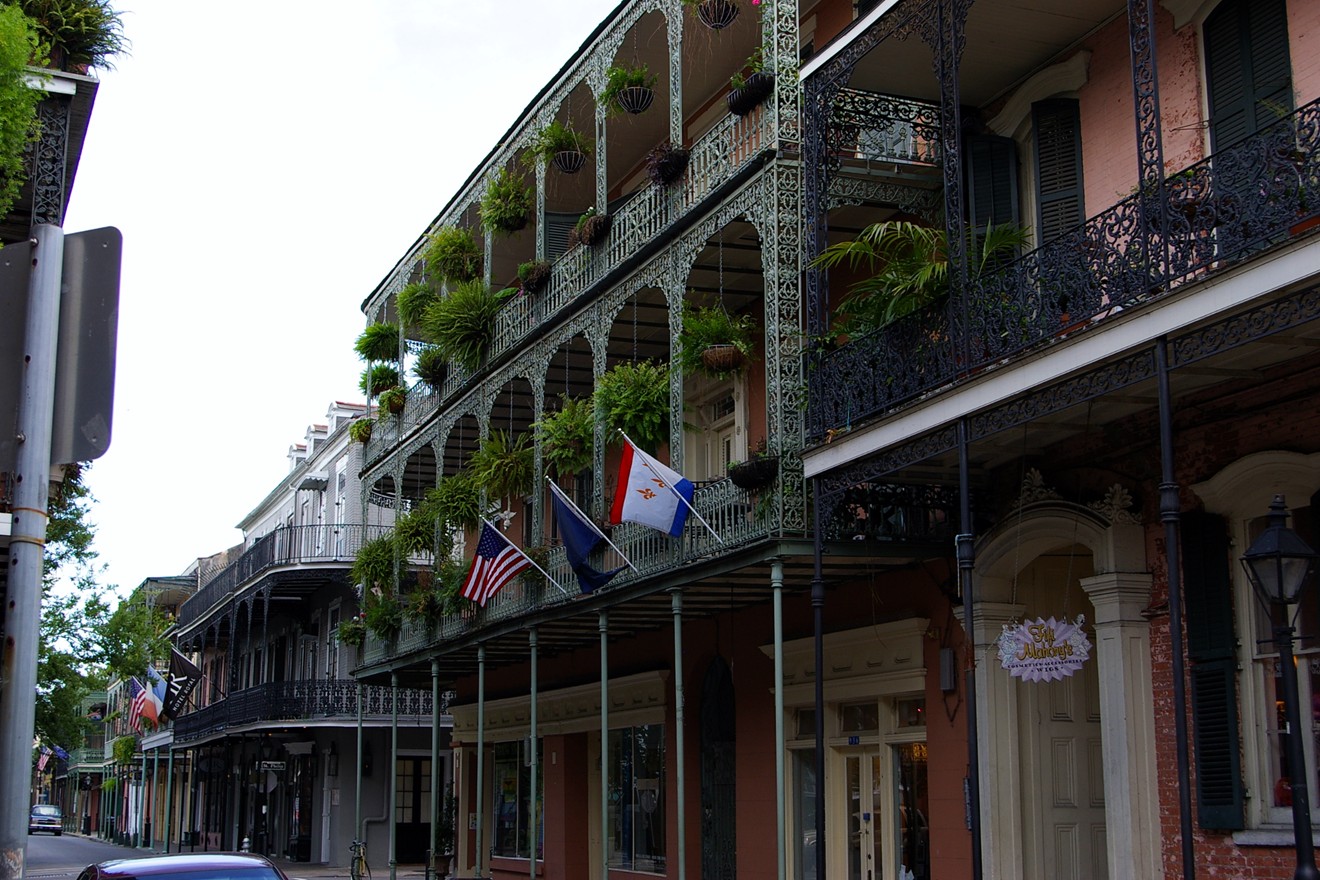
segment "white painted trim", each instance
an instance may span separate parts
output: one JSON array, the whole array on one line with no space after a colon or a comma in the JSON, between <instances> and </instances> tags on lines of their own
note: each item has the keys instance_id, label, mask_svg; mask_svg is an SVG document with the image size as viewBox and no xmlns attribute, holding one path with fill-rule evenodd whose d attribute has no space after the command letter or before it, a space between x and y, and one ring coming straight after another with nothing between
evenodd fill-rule
<instances>
[{"instance_id":1,"label":"white painted trim","mask_svg":"<svg viewBox=\"0 0 1320 880\"><path fill-rule=\"evenodd\" d=\"M1170 294L1157 303L1113 315L1066 342L1000 368L995 368L949 392L933 394L929 399L908 406L895 415L803 454L805 476L816 477L1028 392L1075 374L1079 365L1099 363L1142 349L1165 335L1172 335L1236 310L1286 288L1315 279L1320 261L1320 239L1315 238L1254 260L1248 266L1216 276L1204 282L1186 285L1187 292Z\"/></svg>"},{"instance_id":2,"label":"white painted trim","mask_svg":"<svg viewBox=\"0 0 1320 880\"><path fill-rule=\"evenodd\" d=\"M1173 17L1175 31L1190 23L1200 24L1221 0L1160 0L1160 5L1170 12Z\"/></svg>"},{"instance_id":3,"label":"white painted trim","mask_svg":"<svg viewBox=\"0 0 1320 880\"><path fill-rule=\"evenodd\" d=\"M609 680L609 721L611 729L665 722L669 691L667 685L671 674L666 669ZM542 736L600 731L600 683L593 683L543 692L538 695L538 734ZM530 732L530 698L526 695L485 701L486 720L485 729L489 741L502 741L527 736ZM454 739L467 743L476 743L477 704L451 707Z\"/></svg>"},{"instance_id":4,"label":"white painted trim","mask_svg":"<svg viewBox=\"0 0 1320 880\"><path fill-rule=\"evenodd\" d=\"M828 61L840 53L898 4L901 0L885 0L863 18L856 21L848 26L853 30L847 39L835 39L829 45L800 68L799 81L803 82Z\"/></svg>"},{"instance_id":5,"label":"white painted trim","mask_svg":"<svg viewBox=\"0 0 1320 880\"><path fill-rule=\"evenodd\" d=\"M1092 53L1088 50L1081 50L1065 61L1041 70L1020 86L1006 102L1003 109L988 124L991 130L1004 137L1017 137L1019 129L1026 121L1033 103L1062 93L1079 91L1088 81L1089 64Z\"/></svg>"}]
</instances>

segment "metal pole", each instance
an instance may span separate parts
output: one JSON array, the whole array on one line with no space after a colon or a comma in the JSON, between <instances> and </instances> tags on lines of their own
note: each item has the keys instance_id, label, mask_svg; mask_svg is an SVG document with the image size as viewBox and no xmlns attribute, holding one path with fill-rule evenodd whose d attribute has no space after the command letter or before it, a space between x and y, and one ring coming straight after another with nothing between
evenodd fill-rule
<instances>
[{"instance_id":1,"label":"metal pole","mask_svg":"<svg viewBox=\"0 0 1320 880\"><path fill-rule=\"evenodd\" d=\"M600 644L600 694L601 734L599 767L600 775L600 830L601 834L600 849L600 878L608 878L609 825L608 818L608 746L608 613L602 610L599 615L598 627Z\"/></svg>"},{"instance_id":2,"label":"metal pole","mask_svg":"<svg viewBox=\"0 0 1320 880\"><path fill-rule=\"evenodd\" d=\"M41 581L47 523L55 374L64 241L61 227L42 224L33 227L29 248L32 258L17 427L17 452L15 465L4 646L0 667L6 682L0 690L0 803L12 806L29 803L30 757L34 733L36 672L41 596ZM0 822L0 877L17 879L25 873L27 809L6 809ZM6 366L21 367L16 353L6 353Z\"/></svg>"},{"instance_id":3,"label":"metal pole","mask_svg":"<svg viewBox=\"0 0 1320 880\"><path fill-rule=\"evenodd\" d=\"M397 820L397 785L395 777L398 760L398 680L397 671L392 671L390 680L391 692L391 743L390 762L386 777L389 793L389 842L388 847L390 880L396 880L397 861L396 856Z\"/></svg>"},{"instance_id":4,"label":"metal pole","mask_svg":"<svg viewBox=\"0 0 1320 880\"><path fill-rule=\"evenodd\" d=\"M1167 567L1169 622L1172 654L1173 692L1172 708L1174 713L1179 795L1180 843L1184 880L1193 880L1195 874L1189 769L1189 756L1185 686L1180 547L1180 513L1181 503L1178 485L1175 478L1172 409L1167 352L1167 340L1162 338L1155 347L1158 386L1161 458L1160 511L1165 530L1165 551Z\"/></svg>"},{"instance_id":5,"label":"metal pole","mask_svg":"<svg viewBox=\"0 0 1320 880\"><path fill-rule=\"evenodd\" d=\"M529 810L530 816L528 833L529 837L529 878L535 880L537 859L536 846L538 838L537 816L538 772L539 767L538 754L538 638L536 627L529 629L530 667L530 779Z\"/></svg>"},{"instance_id":6,"label":"metal pole","mask_svg":"<svg viewBox=\"0 0 1320 880\"><path fill-rule=\"evenodd\" d=\"M142 754L141 769L141 777L138 795L138 811L137 822L138 848L150 847L145 839L147 835L146 826L147 786L147 755L145 750Z\"/></svg>"},{"instance_id":7,"label":"metal pole","mask_svg":"<svg viewBox=\"0 0 1320 880\"><path fill-rule=\"evenodd\" d=\"M826 880L825 778L824 688L823 627L823 609L825 598L823 571L823 538L821 530L821 495L818 479L812 479L813 506L813 577L811 587L811 602L813 618L814 702L815 841L814 851L817 880Z\"/></svg>"},{"instance_id":8,"label":"metal pole","mask_svg":"<svg viewBox=\"0 0 1320 880\"><path fill-rule=\"evenodd\" d=\"M160 748L159 744L153 751L151 796L152 818L151 829L147 843L148 847L151 848L156 830L157 816L159 812L158 793L159 755ZM144 817L144 834L146 826Z\"/></svg>"},{"instance_id":9,"label":"metal pole","mask_svg":"<svg viewBox=\"0 0 1320 880\"><path fill-rule=\"evenodd\" d=\"M968 752L968 789L970 828L972 843L972 877L977 880L983 876L983 867L977 709L976 696L976 658L974 582L973 576L974 558L974 542L972 513L970 497L970 469L966 420L961 420L958 425L960 496L960 534L956 536L955 544L960 586L962 590L968 661L965 678L967 701Z\"/></svg>"},{"instance_id":10,"label":"metal pole","mask_svg":"<svg viewBox=\"0 0 1320 880\"><path fill-rule=\"evenodd\" d=\"M363 708L363 685L359 679L356 686L357 708L356 772L355 801L354 840L364 840L362 821L362 775L364 751Z\"/></svg>"},{"instance_id":11,"label":"metal pole","mask_svg":"<svg viewBox=\"0 0 1320 880\"><path fill-rule=\"evenodd\" d=\"M1299 704L1298 680L1293 651L1293 628L1289 626L1275 626L1274 640L1279 652L1279 663L1288 729L1287 744L1296 858L1294 880L1316 880L1320 875L1315 862L1313 836L1310 818L1308 785L1301 733L1307 729L1302 726Z\"/></svg>"},{"instance_id":12,"label":"metal pole","mask_svg":"<svg viewBox=\"0 0 1320 880\"><path fill-rule=\"evenodd\" d=\"M686 809L685 786L686 775L685 746L685 700L684 671L682 659L682 592L678 589L671 591L671 608L673 617L674 637L675 722L677 817L678 872L678 880L686 880Z\"/></svg>"},{"instance_id":13,"label":"metal pole","mask_svg":"<svg viewBox=\"0 0 1320 880\"><path fill-rule=\"evenodd\" d=\"M430 808L431 820L430 851L427 868L428 876L434 874L437 865L438 849L438 831L442 805L440 790L439 746L441 725L439 671L438 658L432 658L431 666L433 711L432 716L431 766L431 785Z\"/></svg>"},{"instance_id":14,"label":"metal pole","mask_svg":"<svg viewBox=\"0 0 1320 880\"><path fill-rule=\"evenodd\" d=\"M783 562L776 559L772 564L771 576L773 611L775 731L776 807L777 835L777 880L785 880L787 873L785 733L784 724L785 707L783 690L784 672L783 637Z\"/></svg>"},{"instance_id":15,"label":"metal pole","mask_svg":"<svg viewBox=\"0 0 1320 880\"><path fill-rule=\"evenodd\" d=\"M483 839L484 825L484 764L485 664L485 648L483 644L478 646L478 696L477 719L477 762L476 799L475 864L477 877L484 877Z\"/></svg>"},{"instance_id":16,"label":"metal pole","mask_svg":"<svg viewBox=\"0 0 1320 880\"><path fill-rule=\"evenodd\" d=\"M163 836L164 852L168 853L170 846L171 820L174 807L173 798L174 768L174 751L171 744L167 762L167 782L165 823Z\"/></svg>"}]
</instances>

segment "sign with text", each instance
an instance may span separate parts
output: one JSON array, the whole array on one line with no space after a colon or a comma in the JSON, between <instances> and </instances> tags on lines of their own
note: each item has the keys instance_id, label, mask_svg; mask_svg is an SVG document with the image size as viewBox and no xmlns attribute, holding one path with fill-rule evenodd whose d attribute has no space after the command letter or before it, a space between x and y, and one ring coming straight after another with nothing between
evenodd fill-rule
<instances>
[{"instance_id":1,"label":"sign with text","mask_svg":"<svg viewBox=\"0 0 1320 880\"><path fill-rule=\"evenodd\" d=\"M1052 618L1005 625L998 641L998 651L1001 664L1012 676L1033 682L1059 680L1070 676L1080 669L1088 658L1092 646L1083 629L1085 616L1080 614L1074 622Z\"/></svg>"}]
</instances>

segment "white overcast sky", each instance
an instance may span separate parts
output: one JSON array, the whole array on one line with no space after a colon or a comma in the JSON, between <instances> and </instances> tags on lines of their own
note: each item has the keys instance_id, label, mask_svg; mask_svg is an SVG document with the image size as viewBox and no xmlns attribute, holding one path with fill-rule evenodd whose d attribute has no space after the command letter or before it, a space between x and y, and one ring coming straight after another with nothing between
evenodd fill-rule
<instances>
[{"instance_id":1,"label":"white overcast sky","mask_svg":"<svg viewBox=\"0 0 1320 880\"><path fill-rule=\"evenodd\" d=\"M353 342L365 323L359 306L531 100L618 0L367 0L233 0L219 5L177 0L118 0L132 52L98 75L101 83L66 219L67 232L115 225L124 238L112 447L90 470L98 548L110 583L124 595L148 577L178 574L194 559L240 542L235 526L287 473L286 452L335 400L361 400Z\"/></svg>"}]
</instances>

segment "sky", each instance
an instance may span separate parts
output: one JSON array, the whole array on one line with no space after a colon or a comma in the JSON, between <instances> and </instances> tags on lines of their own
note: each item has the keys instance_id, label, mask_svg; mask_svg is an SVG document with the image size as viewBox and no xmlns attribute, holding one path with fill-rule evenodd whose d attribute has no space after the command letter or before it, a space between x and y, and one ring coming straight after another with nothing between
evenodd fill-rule
<instances>
[{"instance_id":1,"label":"sky","mask_svg":"<svg viewBox=\"0 0 1320 880\"><path fill-rule=\"evenodd\" d=\"M448 0L232 0L218 6L177 0L117 0L131 52L97 75L101 82L65 221L66 233L115 225L124 237L111 446L88 473L104 581L124 596L148 577L178 575L194 560L241 542L237 524L288 472L287 452L336 400L361 401L353 342L366 323L360 306L549 79L618 1Z\"/></svg>"}]
</instances>

